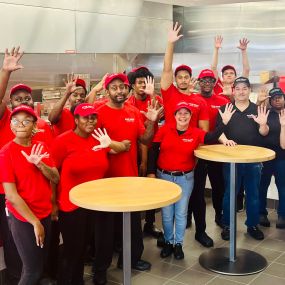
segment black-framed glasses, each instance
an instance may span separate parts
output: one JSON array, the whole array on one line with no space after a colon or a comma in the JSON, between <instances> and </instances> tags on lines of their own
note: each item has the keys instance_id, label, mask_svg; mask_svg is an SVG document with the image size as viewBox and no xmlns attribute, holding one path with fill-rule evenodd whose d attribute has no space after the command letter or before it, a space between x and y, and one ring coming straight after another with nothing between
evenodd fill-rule
<instances>
[{"instance_id":1,"label":"black-framed glasses","mask_svg":"<svg viewBox=\"0 0 285 285\"><path fill-rule=\"evenodd\" d=\"M13 118L11 121L11 125L15 126L13 127L18 127L19 125L23 125L24 127L29 126L29 125L34 123L34 121L26 119L22 121L16 120L18 119Z\"/></svg>"},{"instance_id":2,"label":"black-framed glasses","mask_svg":"<svg viewBox=\"0 0 285 285\"><path fill-rule=\"evenodd\" d=\"M208 79L202 78L198 81L201 82L203 84L214 84L216 81L216 79L212 78L206 78Z\"/></svg>"}]
</instances>

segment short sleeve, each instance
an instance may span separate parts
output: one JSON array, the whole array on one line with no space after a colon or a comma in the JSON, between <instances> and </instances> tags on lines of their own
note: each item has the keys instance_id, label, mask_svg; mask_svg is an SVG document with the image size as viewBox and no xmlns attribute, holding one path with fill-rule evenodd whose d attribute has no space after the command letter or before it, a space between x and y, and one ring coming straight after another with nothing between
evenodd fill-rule
<instances>
[{"instance_id":1,"label":"short sleeve","mask_svg":"<svg viewBox=\"0 0 285 285\"><path fill-rule=\"evenodd\" d=\"M15 183L15 178L14 171L11 159L9 154L8 151L6 152L1 152L0 155L0 165L1 171L0 178L0 182L4 182Z\"/></svg>"},{"instance_id":2,"label":"short sleeve","mask_svg":"<svg viewBox=\"0 0 285 285\"><path fill-rule=\"evenodd\" d=\"M161 89L162 98L165 104L171 97L173 91L174 92L176 91L176 87L173 84L173 82L169 87L169 88L165 90L163 89Z\"/></svg>"}]
</instances>

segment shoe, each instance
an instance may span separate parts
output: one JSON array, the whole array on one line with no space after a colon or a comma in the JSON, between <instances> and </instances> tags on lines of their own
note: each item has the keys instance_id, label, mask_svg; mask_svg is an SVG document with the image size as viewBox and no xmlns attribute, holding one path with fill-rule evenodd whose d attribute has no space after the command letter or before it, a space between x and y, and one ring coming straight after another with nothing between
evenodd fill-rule
<instances>
[{"instance_id":1,"label":"shoe","mask_svg":"<svg viewBox=\"0 0 285 285\"><path fill-rule=\"evenodd\" d=\"M236 206L236 210L237 212L241 212L244 211L244 200L242 195L241 198L238 194L237 199Z\"/></svg>"},{"instance_id":2,"label":"shoe","mask_svg":"<svg viewBox=\"0 0 285 285\"><path fill-rule=\"evenodd\" d=\"M164 247L165 243L165 241L163 233L160 233L162 234L158 237L157 242L157 247L161 247L160 248Z\"/></svg>"},{"instance_id":3,"label":"shoe","mask_svg":"<svg viewBox=\"0 0 285 285\"><path fill-rule=\"evenodd\" d=\"M178 260L184 259L184 253L182 249L182 245L180 243L176 243L173 250L174 258Z\"/></svg>"},{"instance_id":4,"label":"shoe","mask_svg":"<svg viewBox=\"0 0 285 285\"><path fill-rule=\"evenodd\" d=\"M223 229L224 227L222 220L222 215L217 215L216 213L215 218L215 222L219 227Z\"/></svg>"},{"instance_id":5,"label":"shoe","mask_svg":"<svg viewBox=\"0 0 285 285\"><path fill-rule=\"evenodd\" d=\"M259 224L264 227L270 227L270 221L268 219L267 215L260 215L259 220Z\"/></svg>"},{"instance_id":6,"label":"shoe","mask_svg":"<svg viewBox=\"0 0 285 285\"><path fill-rule=\"evenodd\" d=\"M222 229L221 235L222 239L228 241L230 238L230 228L228 226L224 226L223 231Z\"/></svg>"},{"instance_id":7,"label":"shoe","mask_svg":"<svg viewBox=\"0 0 285 285\"><path fill-rule=\"evenodd\" d=\"M103 285L107 284L107 282L106 271L101 271L99 272L95 272L93 278L93 284L96 285Z\"/></svg>"},{"instance_id":8,"label":"shoe","mask_svg":"<svg viewBox=\"0 0 285 285\"><path fill-rule=\"evenodd\" d=\"M285 218L280 216L278 216L278 219L276 224L276 228L283 229L285 228Z\"/></svg>"},{"instance_id":9,"label":"shoe","mask_svg":"<svg viewBox=\"0 0 285 285\"><path fill-rule=\"evenodd\" d=\"M264 239L264 235L262 231L256 226L252 226L254 227L248 227L247 230L248 234L252 237L257 240L262 240Z\"/></svg>"},{"instance_id":10,"label":"shoe","mask_svg":"<svg viewBox=\"0 0 285 285\"><path fill-rule=\"evenodd\" d=\"M192 216L188 217L187 216L187 220L186 229L191 227L192 225Z\"/></svg>"},{"instance_id":11,"label":"shoe","mask_svg":"<svg viewBox=\"0 0 285 285\"><path fill-rule=\"evenodd\" d=\"M212 239L205 233L207 232L203 232L201 233L196 233L195 235L195 239L201 244L205 247L213 247L214 244Z\"/></svg>"},{"instance_id":12,"label":"shoe","mask_svg":"<svg viewBox=\"0 0 285 285\"><path fill-rule=\"evenodd\" d=\"M173 245L171 243L167 242L164 245L162 250L161 251L160 256L161 258L165 258L169 256L173 253Z\"/></svg>"},{"instance_id":13,"label":"shoe","mask_svg":"<svg viewBox=\"0 0 285 285\"><path fill-rule=\"evenodd\" d=\"M150 269L151 267L151 263L148 262L143 260L138 260L136 264L132 266L132 270L133 269L140 271L145 271ZM117 268L122 269L123 269L123 264L118 262L117 264Z\"/></svg>"},{"instance_id":14,"label":"shoe","mask_svg":"<svg viewBox=\"0 0 285 285\"><path fill-rule=\"evenodd\" d=\"M144 233L148 235L150 235L155 238L158 239L159 237L162 233L162 231L157 228L156 228L154 224L145 223L143 230Z\"/></svg>"}]
</instances>

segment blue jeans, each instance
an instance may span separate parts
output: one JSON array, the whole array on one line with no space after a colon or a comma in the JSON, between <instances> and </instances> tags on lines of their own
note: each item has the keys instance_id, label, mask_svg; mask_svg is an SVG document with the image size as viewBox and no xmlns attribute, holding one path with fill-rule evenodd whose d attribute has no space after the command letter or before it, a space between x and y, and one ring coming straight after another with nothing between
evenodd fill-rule
<instances>
[{"instance_id":1,"label":"blue jeans","mask_svg":"<svg viewBox=\"0 0 285 285\"><path fill-rule=\"evenodd\" d=\"M241 186L241 182L243 181L243 183L246 195L246 207L247 219L245 223L248 227L256 226L259 222L259 189L261 173L261 163L237 163L236 166L236 195ZM228 226L230 222L230 164L225 162L224 168L225 192L223 202L223 219L224 225Z\"/></svg>"},{"instance_id":2,"label":"blue jeans","mask_svg":"<svg viewBox=\"0 0 285 285\"><path fill-rule=\"evenodd\" d=\"M182 188L182 196L179 201L175 203L168 206L162 208L162 220L164 233L164 237L166 242L170 242L171 244L178 243L183 244L183 242L187 221L188 204L193 189L194 181L194 173L193 171L182 176L174 176L162 173L161 171L157 170L157 177L161 179L173 182L178 185ZM174 224L175 226L175 237L174 234Z\"/></svg>"},{"instance_id":3,"label":"blue jeans","mask_svg":"<svg viewBox=\"0 0 285 285\"><path fill-rule=\"evenodd\" d=\"M278 215L285 218L285 160L275 159L267 162L264 162L261 174L260 193L260 202L259 213L262 215L267 215L268 213L266 209L267 195L268 188L271 181L272 175L274 175L279 197L279 203L277 211Z\"/></svg>"}]
</instances>

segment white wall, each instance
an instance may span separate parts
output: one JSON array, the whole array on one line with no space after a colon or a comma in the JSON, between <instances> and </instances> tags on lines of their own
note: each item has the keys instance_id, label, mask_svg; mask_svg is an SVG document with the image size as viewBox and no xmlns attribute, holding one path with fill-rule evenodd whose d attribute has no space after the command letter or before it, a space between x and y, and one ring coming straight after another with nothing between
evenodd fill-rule
<instances>
[{"instance_id":1,"label":"white wall","mask_svg":"<svg viewBox=\"0 0 285 285\"><path fill-rule=\"evenodd\" d=\"M1 35L0 50L2 51L7 47L20 44L27 53L63 53L69 50L75 50L80 53L162 53L165 49L165 40L167 31L172 21L172 6L164 4L145 2L141 0L48 0L44 1L30 0L12 0L0 1L0 19Z\"/></svg>"}]
</instances>

